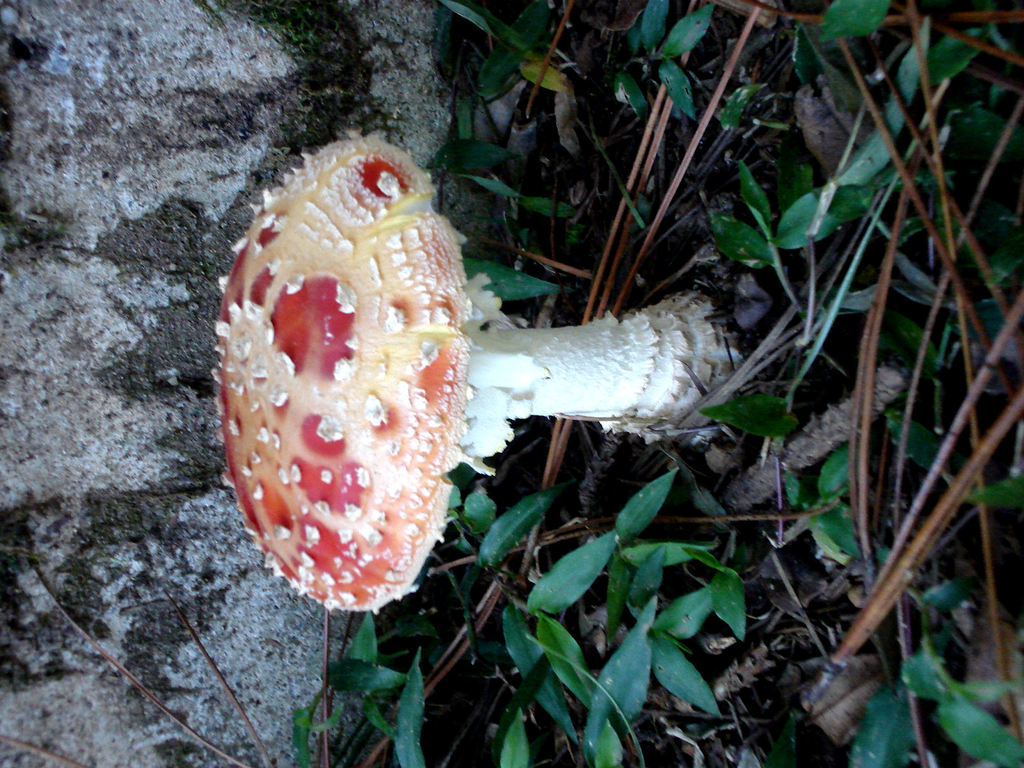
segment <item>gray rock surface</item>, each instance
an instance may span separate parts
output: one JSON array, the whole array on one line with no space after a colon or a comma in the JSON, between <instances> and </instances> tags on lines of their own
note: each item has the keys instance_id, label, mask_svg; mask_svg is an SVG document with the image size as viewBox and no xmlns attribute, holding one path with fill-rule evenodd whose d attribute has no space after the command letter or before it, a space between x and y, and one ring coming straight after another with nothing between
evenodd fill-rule
<instances>
[{"instance_id":1,"label":"gray rock surface","mask_svg":"<svg viewBox=\"0 0 1024 768\"><path fill-rule=\"evenodd\" d=\"M223 463L215 432L212 323L220 300L215 281L230 265L230 245L244 229L253 202L310 141L325 141L348 130L381 130L425 161L442 142L447 128L446 93L432 64L432 3L389 0L312 4L331 11L352 66L335 57L328 71L344 80L344 111L309 107L311 65L280 35L231 10L188 0L128 0L114 4L88 0L0 0L0 209L0 354L0 733L94 766L220 766L226 761L204 749L140 696L70 626L55 607L54 595L75 619L172 709L226 752L256 766L261 758L164 594L178 601L241 700L278 765L291 765L291 712L308 704L320 684L321 612L268 573L243 532L233 498L218 482ZM0 744L0 767L51 765L44 758Z\"/></svg>"}]
</instances>

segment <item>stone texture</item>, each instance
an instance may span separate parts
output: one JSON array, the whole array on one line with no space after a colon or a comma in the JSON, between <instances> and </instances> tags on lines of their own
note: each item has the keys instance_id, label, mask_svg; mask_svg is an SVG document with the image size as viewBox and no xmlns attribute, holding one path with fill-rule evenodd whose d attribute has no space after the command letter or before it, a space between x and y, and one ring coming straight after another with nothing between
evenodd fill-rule
<instances>
[{"instance_id":1,"label":"stone texture","mask_svg":"<svg viewBox=\"0 0 1024 768\"><path fill-rule=\"evenodd\" d=\"M320 686L321 610L269 574L243 531L232 495L219 484L222 465L214 403L212 324L220 301L216 280L231 264L230 244L245 230L253 203L303 148L307 62L293 56L268 31L229 9L209 13L194 0L133 0L112 4L89 0L0 0L0 94L6 114L0 124L0 233L6 245L0 259L0 732L96 767L222 766L226 761L199 746L134 690L69 626L44 583L70 614L189 724L233 756L258 766L260 756L165 597L177 600L238 695L279 766L292 764L291 719L294 708L307 705ZM311 4L341 16L364 83L351 110L315 115L324 141L348 130L381 130L424 162L437 150L447 129L445 88L432 66L433 3L405 0ZM0 744L0 767L34 768L52 763Z\"/></svg>"}]
</instances>

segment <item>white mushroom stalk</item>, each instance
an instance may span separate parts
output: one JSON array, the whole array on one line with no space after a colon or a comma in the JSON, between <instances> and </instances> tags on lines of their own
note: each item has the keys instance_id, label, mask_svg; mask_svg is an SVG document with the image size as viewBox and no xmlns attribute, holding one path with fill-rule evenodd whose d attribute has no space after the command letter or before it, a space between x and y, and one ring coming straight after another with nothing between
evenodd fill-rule
<instances>
[{"instance_id":1,"label":"white mushroom stalk","mask_svg":"<svg viewBox=\"0 0 1024 768\"><path fill-rule=\"evenodd\" d=\"M598 420L608 430L636 433L649 438L674 436L681 420L710 388L724 379L733 368L733 359L723 334L707 319L712 307L707 300L692 293L676 296L618 320L609 316L583 326L542 329L517 329L500 322L495 297L471 284L470 296L474 299L474 319L467 328L471 348L467 379L471 389L467 411L468 429L460 444L479 469L478 460L502 451L513 434L508 421L536 415Z\"/></svg>"},{"instance_id":2,"label":"white mushroom stalk","mask_svg":"<svg viewBox=\"0 0 1024 768\"><path fill-rule=\"evenodd\" d=\"M409 592L446 523L451 486L446 476L461 460L487 472L482 460L502 450L512 435L508 421L540 413L601 420L608 427L652 435L668 429L731 367L727 348L707 318L709 303L696 297L678 297L620 320L607 318L577 329L510 330L496 299L475 280L467 285L456 231L429 206L433 191L428 175L406 154L375 137L353 137L322 149L265 196L245 237L239 241L216 328L221 364L217 375L228 481L235 490L246 527L271 569L328 608L371 611Z\"/></svg>"}]
</instances>

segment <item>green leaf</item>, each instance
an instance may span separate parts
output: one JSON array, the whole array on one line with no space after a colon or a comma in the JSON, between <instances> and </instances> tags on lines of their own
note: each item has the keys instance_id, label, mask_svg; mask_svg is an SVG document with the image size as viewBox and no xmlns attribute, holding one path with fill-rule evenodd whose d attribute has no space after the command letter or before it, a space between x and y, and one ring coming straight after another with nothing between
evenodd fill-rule
<instances>
[{"instance_id":1,"label":"green leaf","mask_svg":"<svg viewBox=\"0 0 1024 768\"><path fill-rule=\"evenodd\" d=\"M816 190L806 194L795 202L787 209L783 211L779 221L778 229L774 242L779 248L790 249L801 248L808 244L808 233L816 215L818 207L819 191Z\"/></svg>"},{"instance_id":2,"label":"green leaf","mask_svg":"<svg viewBox=\"0 0 1024 768\"><path fill-rule=\"evenodd\" d=\"M910 422L906 450L908 457L921 468L928 470L938 453L939 447L939 437L918 422ZM894 445L899 441L902 427L902 416L887 410L886 415Z\"/></svg>"},{"instance_id":3,"label":"green leaf","mask_svg":"<svg viewBox=\"0 0 1024 768\"><path fill-rule=\"evenodd\" d=\"M506 648L524 680L532 673L536 665L545 655L534 638L530 636L524 617L515 607L508 605L503 612L503 630ZM576 732L571 719L563 693L552 676L548 674L540 685L536 693L536 700L553 718L575 744Z\"/></svg>"},{"instance_id":4,"label":"green leaf","mask_svg":"<svg viewBox=\"0 0 1024 768\"><path fill-rule=\"evenodd\" d=\"M1024 508L1024 476L1009 478L981 489L973 491L969 497L971 502L977 504L983 504L1000 507Z\"/></svg>"},{"instance_id":5,"label":"green leaf","mask_svg":"<svg viewBox=\"0 0 1024 768\"><path fill-rule=\"evenodd\" d=\"M959 606L971 596L977 586L976 580L969 577L956 577L930 588L923 593L922 600L928 605L937 610L945 612L951 611Z\"/></svg>"},{"instance_id":6,"label":"green leaf","mask_svg":"<svg viewBox=\"0 0 1024 768\"><path fill-rule=\"evenodd\" d=\"M507 554L543 516L567 484L561 484L524 497L504 514L497 518L488 531L480 547L479 560L484 566L493 566L499 564Z\"/></svg>"},{"instance_id":7,"label":"green leaf","mask_svg":"<svg viewBox=\"0 0 1024 768\"><path fill-rule=\"evenodd\" d=\"M887 167L891 160L888 149L880 133L876 130L870 134L868 138L854 153L850 161L836 181L839 186L865 184L871 181L882 169Z\"/></svg>"},{"instance_id":8,"label":"green leaf","mask_svg":"<svg viewBox=\"0 0 1024 768\"><path fill-rule=\"evenodd\" d=\"M920 698L935 700L942 700L948 697L948 691L941 666L930 651L926 648L921 648L918 652L904 661L901 667L901 676L904 683L910 691Z\"/></svg>"},{"instance_id":9,"label":"green leaf","mask_svg":"<svg viewBox=\"0 0 1024 768\"><path fill-rule=\"evenodd\" d=\"M419 666L421 650L417 649L398 703L397 724L395 739L395 754L401 768L425 768L425 760L420 743L420 737L424 712L423 678Z\"/></svg>"},{"instance_id":10,"label":"green leaf","mask_svg":"<svg viewBox=\"0 0 1024 768\"><path fill-rule=\"evenodd\" d=\"M827 9L820 30L823 41L846 36L864 36L872 33L880 27L889 8L889 0L836 0Z\"/></svg>"},{"instance_id":11,"label":"green leaf","mask_svg":"<svg viewBox=\"0 0 1024 768\"><path fill-rule=\"evenodd\" d=\"M653 51L664 36L668 9L668 0L648 0L640 21L640 35L641 43L647 51Z\"/></svg>"},{"instance_id":12,"label":"green leaf","mask_svg":"<svg viewBox=\"0 0 1024 768\"><path fill-rule=\"evenodd\" d=\"M606 608L607 614L607 637L613 637L617 631L629 596L632 572L630 566L620 553L615 553L610 562L608 572Z\"/></svg>"},{"instance_id":13,"label":"green leaf","mask_svg":"<svg viewBox=\"0 0 1024 768\"><path fill-rule=\"evenodd\" d=\"M861 724L851 748L849 768L902 768L906 763L913 740L913 732L908 704L905 696L897 694L887 687L882 687L868 702Z\"/></svg>"},{"instance_id":14,"label":"green leaf","mask_svg":"<svg viewBox=\"0 0 1024 768\"><path fill-rule=\"evenodd\" d=\"M991 157L993 149L1006 125L1006 119L978 104L974 104L951 115L949 122L950 134L945 150L949 156L957 159L986 161ZM1013 131L1009 142L1000 159L1000 163L1017 162L1024 159L1024 130L1018 125Z\"/></svg>"},{"instance_id":15,"label":"green leaf","mask_svg":"<svg viewBox=\"0 0 1024 768\"><path fill-rule=\"evenodd\" d=\"M584 702L589 701L593 687L593 681L579 645L567 630L548 616L541 614L538 618L536 638L555 673L565 686L579 699Z\"/></svg>"},{"instance_id":16,"label":"green leaf","mask_svg":"<svg viewBox=\"0 0 1024 768\"><path fill-rule=\"evenodd\" d=\"M902 314L890 309L885 314L880 338L882 347L895 352L909 368L914 365L923 336L923 329L911 319ZM922 373L928 378L934 378L938 367L938 352L930 340L927 345L923 362Z\"/></svg>"},{"instance_id":17,"label":"green leaf","mask_svg":"<svg viewBox=\"0 0 1024 768\"><path fill-rule=\"evenodd\" d=\"M487 530L494 521L496 514L496 504L484 491L475 491L466 497L463 506L463 517L471 532L475 534L480 534Z\"/></svg>"},{"instance_id":18,"label":"green leaf","mask_svg":"<svg viewBox=\"0 0 1024 768\"><path fill-rule=\"evenodd\" d=\"M516 51L503 45L496 45L481 66L477 78L480 94L484 100L494 100L511 88L518 79L520 72L519 68L521 57Z\"/></svg>"},{"instance_id":19,"label":"green leaf","mask_svg":"<svg viewBox=\"0 0 1024 768\"><path fill-rule=\"evenodd\" d=\"M667 59L662 61L658 71L659 78L666 88L668 94L674 105L684 114L693 120L696 115L696 109L693 101L691 84L687 75L674 61Z\"/></svg>"},{"instance_id":20,"label":"green leaf","mask_svg":"<svg viewBox=\"0 0 1024 768\"><path fill-rule=\"evenodd\" d=\"M546 90L558 93L571 93L572 85L566 74L556 67L549 64L545 67L545 57L537 53L530 53L520 63L519 68L522 75L526 80L532 83L537 83Z\"/></svg>"},{"instance_id":21,"label":"green leaf","mask_svg":"<svg viewBox=\"0 0 1024 768\"><path fill-rule=\"evenodd\" d=\"M757 92L763 88L763 84L752 83L738 87L727 99L719 115L719 119L722 126L728 129L734 129L738 127L743 113L747 105Z\"/></svg>"},{"instance_id":22,"label":"green leaf","mask_svg":"<svg viewBox=\"0 0 1024 768\"><path fill-rule=\"evenodd\" d=\"M363 713L368 722L389 738L393 740L396 732L394 728L387 719L382 711L377 699L371 697L367 697L363 699L362 707Z\"/></svg>"},{"instance_id":23,"label":"green leaf","mask_svg":"<svg viewBox=\"0 0 1024 768\"><path fill-rule=\"evenodd\" d=\"M666 541L651 541L636 544L623 548L621 552L621 557L634 566L638 566L655 550L659 548L664 549L665 555L664 565L667 567L690 561L705 554L714 545L701 543Z\"/></svg>"},{"instance_id":24,"label":"green leaf","mask_svg":"<svg viewBox=\"0 0 1024 768\"><path fill-rule=\"evenodd\" d=\"M533 212L564 218L574 215L575 211L572 206L566 203L560 203L556 205L552 199L547 197L526 196L498 179L469 174L463 174L464 178L470 179L489 191L502 196L517 200L522 207Z\"/></svg>"},{"instance_id":25,"label":"green leaf","mask_svg":"<svg viewBox=\"0 0 1024 768\"><path fill-rule=\"evenodd\" d=\"M809 161L803 157L798 141L791 137L786 137L781 142L778 155L777 196L779 210L786 210L796 201L813 189L813 167Z\"/></svg>"},{"instance_id":26,"label":"green leaf","mask_svg":"<svg viewBox=\"0 0 1024 768\"><path fill-rule=\"evenodd\" d=\"M713 715L720 715L720 710L710 687L687 657L674 641L656 632L649 637L652 651L652 669L658 682L675 696Z\"/></svg>"},{"instance_id":27,"label":"green leaf","mask_svg":"<svg viewBox=\"0 0 1024 768\"><path fill-rule=\"evenodd\" d=\"M707 588L710 592L715 613L727 624L739 640L744 640L746 620L744 586L742 581L736 572L730 569L724 569L715 574Z\"/></svg>"},{"instance_id":28,"label":"green leaf","mask_svg":"<svg viewBox=\"0 0 1024 768\"><path fill-rule=\"evenodd\" d=\"M705 587L678 598L660 612L654 622L654 628L680 639L688 639L697 633L714 607L714 599L710 589Z\"/></svg>"},{"instance_id":29,"label":"green leaf","mask_svg":"<svg viewBox=\"0 0 1024 768\"><path fill-rule=\"evenodd\" d=\"M757 268L773 265L774 255L770 244L762 234L752 227L726 214L712 212L709 217L717 249L725 256L752 268Z\"/></svg>"},{"instance_id":30,"label":"green leaf","mask_svg":"<svg viewBox=\"0 0 1024 768\"><path fill-rule=\"evenodd\" d=\"M1017 768L1024 757L1024 746L989 713L965 699L956 697L940 703L937 711L938 721L952 741L965 752L976 758L990 761L1005 768Z\"/></svg>"},{"instance_id":31,"label":"green leaf","mask_svg":"<svg viewBox=\"0 0 1024 768\"><path fill-rule=\"evenodd\" d=\"M616 100L629 105L640 120L646 119L648 107L646 99L643 92L633 76L625 71L619 71L612 82Z\"/></svg>"},{"instance_id":32,"label":"green leaf","mask_svg":"<svg viewBox=\"0 0 1024 768\"><path fill-rule=\"evenodd\" d=\"M844 445L830 455L823 464L817 482L818 495L823 500L830 500L836 498L842 494L849 484L848 473L848 443Z\"/></svg>"},{"instance_id":33,"label":"green leaf","mask_svg":"<svg viewBox=\"0 0 1024 768\"><path fill-rule=\"evenodd\" d=\"M512 724L506 732L501 751L499 764L500 768L528 768L530 761L530 749L521 713L517 710Z\"/></svg>"},{"instance_id":34,"label":"green leaf","mask_svg":"<svg viewBox=\"0 0 1024 768\"><path fill-rule=\"evenodd\" d=\"M471 174L464 174L463 178L471 180L488 191L500 196L512 198L520 198L522 194L499 179Z\"/></svg>"},{"instance_id":35,"label":"green leaf","mask_svg":"<svg viewBox=\"0 0 1024 768\"><path fill-rule=\"evenodd\" d=\"M814 190L801 197L781 214L774 242L779 248L790 249L802 248L808 244L808 236L813 226L817 223L817 230L814 236L815 242L831 234L843 223L860 217L866 212L871 200L870 190L865 187L855 186L843 186L836 190L828 209L823 215L818 212L821 190Z\"/></svg>"},{"instance_id":36,"label":"green leaf","mask_svg":"<svg viewBox=\"0 0 1024 768\"><path fill-rule=\"evenodd\" d=\"M454 172L465 172L476 169L488 168L519 156L504 148L475 139L454 139L442 146L434 157L433 166L441 168L446 168Z\"/></svg>"},{"instance_id":37,"label":"green leaf","mask_svg":"<svg viewBox=\"0 0 1024 768\"><path fill-rule=\"evenodd\" d=\"M797 763L796 754L795 729L795 716L791 713L783 729L764 762L762 768L796 768Z\"/></svg>"},{"instance_id":38,"label":"green leaf","mask_svg":"<svg viewBox=\"0 0 1024 768\"><path fill-rule=\"evenodd\" d=\"M467 257L463 259L464 267L469 278L482 273L487 275L490 280L486 288L503 301L521 300L556 293L560 290L557 285L525 274L506 266L489 261Z\"/></svg>"},{"instance_id":39,"label":"green leaf","mask_svg":"<svg viewBox=\"0 0 1024 768\"><path fill-rule=\"evenodd\" d=\"M842 506L827 511L812 518L808 522L809 527L816 540L821 536L826 537L827 541L819 541L819 545L827 549L832 546L838 547L840 556L830 552L834 559L844 564L860 553L852 520L846 507Z\"/></svg>"},{"instance_id":40,"label":"green leaf","mask_svg":"<svg viewBox=\"0 0 1024 768\"><path fill-rule=\"evenodd\" d=\"M746 164L741 159L738 164L742 198L758 224L763 234L767 237L771 235L771 209L766 193L756 181Z\"/></svg>"},{"instance_id":41,"label":"green leaf","mask_svg":"<svg viewBox=\"0 0 1024 768\"><path fill-rule=\"evenodd\" d=\"M620 768L622 764L623 750L618 736L610 722L606 722L598 739L595 755L594 768Z\"/></svg>"},{"instance_id":42,"label":"green leaf","mask_svg":"<svg viewBox=\"0 0 1024 768\"><path fill-rule=\"evenodd\" d=\"M952 37L944 36L930 46L927 55L927 64L930 82L934 85L945 79L951 78L963 71L979 52L977 48L968 45ZM978 36L978 30L966 30L967 34ZM909 53L914 54L913 49Z\"/></svg>"},{"instance_id":43,"label":"green leaf","mask_svg":"<svg viewBox=\"0 0 1024 768\"><path fill-rule=\"evenodd\" d=\"M491 746L492 759L495 764L499 763L501 750L507 732L535 698L542 684L546 681L553 678L550 665L545 657L541 655L540 659L528 675L524 677L522 682L508 702L492 737Z\"/></svg>"},{"instance_id":44,"label":"green leaf","mask_svg":"<svg viewBox=\"0 0 1024 768\"><path fill-rule=\"evenodd\" d=\"M536 584L529 594L527 608L531 612L545 611L549 613L558 613L574 603L584 594L605 567L615 547L616 541L614 532L608 532L571 552L560 559Z\"/></svg>"},{"instance_id":45,"label":"green leaf","mask_svg":"<svg viewBox=\"0 0 1024 768\"><path fill-rule=\"evenodd\" d=\"M655 595L662 582L665 552L664 546L659 546L642 561L635 574L630 585L628 600L630 605L640 607L644 605Z\"/></svg>"},{"instance_id":46,"label":"green leaf","mask_svg":"<svg viewBox=\"0 0 1024 768\"><path fill-rule=\"evenodd\" d=\"M402 685L406 679L404 674L379 665L353 658L345 658L338 661L331 662L328 667L328 679L330 684L335 690L343 692L362 692L369 693L393 689Z\"/></svg>"},{"instance_id":47,"label":"green leaf","mask_svg":"<svg viewBox=\"0 0 1024 768\"><path fill-rule=\"evenodd\" d=\"M720 405L703 408L700 412L704 415L755 435L763 437L781 437L797 426L798 420L794 415L788 412L785 400L779 397L762 394L753 394L739 397Z\"/></svg>"},{"instance_id":48,"label":"green leaf","mask_svg":"<svg viewBox=\"0 0 1024 768\"><path fill-rule=\"evenodd\" d=\"M548 197L522 196L519 199L519 204L525 209L529 211L547 216L553 216L557 218L567 218L575 215L575 210L570 204L562 202L555 203L553 199Z\"/></svg>"},{"instance_id":49,"label":"green leaf","mask_svg":"<svg viewBox=\"0 0 1024 768\"><path fill-rule=\"evenodd\" d=\"M823 72L822 61L808 33L808 27L804 24L798 24L797 28L792 57L795 71L801 84L807 84L814 83ZM780 165L779 181L780 185L783 179L782 169Z\"/></svg>"},{"instance_id":50,"label":"green leaf","mask_svg":"<svg viewBox=\"0 0 1024 768\"><path fill-rule=\"evenodd\" d=\"M656 606L657 599L653 597L633 628L602 669L592 696L584 733L585 752L591 763L595 762L599 738L607 722L627 726L640 712L646 699L649 683L652 657L648 637Z\"/></svg>"},{"instance_id":51,"label":"green leaf","mask_svg":"<svg viewBox=\"0 0 1024 768\"><path fill-rule=\"evenodd\" d=\"M709 28L714 6L711 4L707 4L682 18L673 26L666 39L662 49L662 55L670 59L676 58L696 47Z\"/></svg>"},{"instance_id":52,"label":"green leaf","mask_svg":"<svg viewBox=\"0 0 1024 768\"><path fill-rule=\"evenodd\" d=\"M292 745L295 753L296 763L300 768L310 768L310 754L309 743L310 729L312 724L313 712L312 708L297 708L293 713L292 730Z\"/></svg>"},{"instance_id":53,"label":"green leaf","mask_svg":"<svg viewBox=\"0 0 1024 768\"><path fill-rule=\"evenodd\" d=\"M629 499L615 520L616 531L622 543L627 544L643 531L654 519L663 505L677 473L677 469L673 469L647 484Z\"/></svg>"},{"instance_id":54,"label":"green leaf","mask_svg":"<svg viewBox=\"0 0 1024 768\"><path fill-rule=\"evenodd\" d=\"M1009 231L1002 239L996 249L989 257L989 263L992 274L992 282L1006 289L1015 288L1021 281L1021 274L1024 265L1024 227L1018 226Z\"/></svg>"},{"instance_id":55,"label":"green leaf","mask_svg":"<svg viewBox=\"0 0 1024 768\"><path fill-rule=\"evenodd\" d=\"M462 17L487 34L498 39L513 48L523 52L532 47L534 41L524 37L514 28L504 23L485 8L476 3L453 0L439 0L442 4L454 13Z\"/></svg>"},{"instance_id":56,"label":"green leaf","mask_svg":"<svg viewBox=\"0 0 1024 768\"><path fill-rule=\"evenodd\" d=\"M377 643L373 613L363 613L363 619L345 654L345 658L359 660L370 663L376 663L378 654Z\"/></svg>"}]
</instances>

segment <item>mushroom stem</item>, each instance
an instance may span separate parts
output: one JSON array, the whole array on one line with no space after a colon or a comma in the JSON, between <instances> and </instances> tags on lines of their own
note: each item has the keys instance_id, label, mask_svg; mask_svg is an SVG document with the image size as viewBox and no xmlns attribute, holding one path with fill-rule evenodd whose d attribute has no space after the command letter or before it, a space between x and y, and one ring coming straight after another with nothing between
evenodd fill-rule
<instances>
[{"instance_id":1,"label":"mushroom stem","mask_svg":"<svg viewBox=\"0 0 1024 768\"><path fill-rule=\"evenodd\" d=\"M719 382L732 368L732 359L723 337L707 319L711 306L706 300L691 294L671 298L619 320L610 316L583 326L548 329L494 329L479 325L467 328L471 346L468 381L474 392L466 410L470 426L461 444L470 459L484 458L502 450L513 435L507 421L535 415L553 415L601 421L605 429L637 433L649 437L665 435L711 386Z\"/></svg>"}]
</instances>

